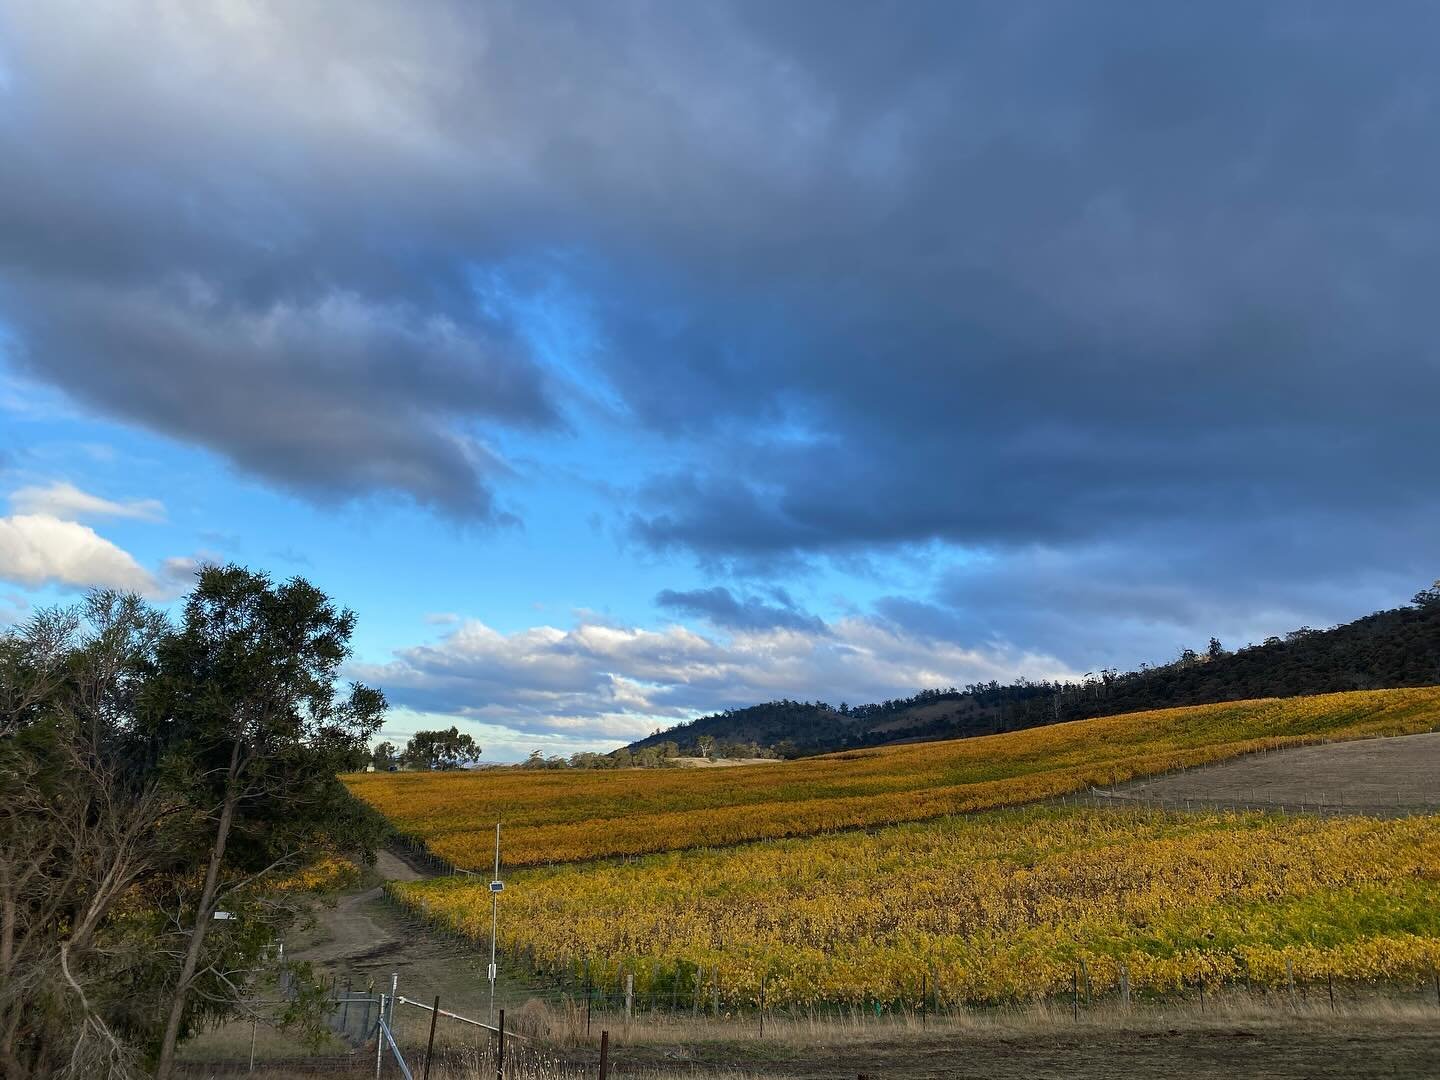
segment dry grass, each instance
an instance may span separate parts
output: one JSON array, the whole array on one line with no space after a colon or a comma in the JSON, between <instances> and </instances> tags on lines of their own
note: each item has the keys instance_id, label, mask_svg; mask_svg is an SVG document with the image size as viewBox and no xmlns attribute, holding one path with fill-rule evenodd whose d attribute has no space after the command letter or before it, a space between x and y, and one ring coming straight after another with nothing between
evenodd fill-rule
<instances>
[{"instance_id":1,"label":"dry grass","mask_svg":"<svg viewBox=\"0 0 1440 1080\"><path fill-rule=\"evenodd\" d=\"M526 1048L511 1044L504 1073L512 1080L579 1080L596 1076L601 1028L608 1031L612 1065L625 1077L661 1080L702 1075L713 1080L774 1080L794 1074L814 1076L815 1062L893 1061L896 1068L881 1075L932 1076L931 1072L911 1070L917 1061L929 1065L937 1048L959 1048L981 1076L990 1055L998 1060L1040 1045L1069 1046L1094 1068L1083 1075L1106 1076L1118 1049L1250 1039L1238 1049L1248 1051L1257 1045L1299 1055L1304 1075L1333 1075L1318 1054L1349 1045L1377 1044L1434 1030L1440 1011L1429 991L1375 990L1330 1004L1324 988L1305 999L1233 991L1198 999L1137 1002L1128 1010L1113 999L1080 1008L1077 1018L1069 1001L1050 1001L1015 1008L876 1016L861 1012L800 1017L768 1017L762 1037L757 1016L711 1018L668 1015L637 1017L627 1026L623 1016L594 1014L587 1037L583 1010L530 1003L515 1018L542 1041ZM438 1038L432 1080L488 1080L496 1074L492 1041L458 1047ZM298 1064L262 1068L249 1075L264 1080L289 1080L311 1074ZM373 1076L373 1048L359 1053L354 1068L326 1071L329 1076ZM424 1059L423 1043L401 1042L417 1076ZM1307 1046L1333 1048L1317 1052L1312 1066L1303 1065ZM1400 1070L1394 1076L1429 1075ZM398 1075L388 1063L386 1076Z\"/></svg>"},{"instance_id":2,"label":"dry grass","mask_svg":"<svg viewBox=\"0 0 1440 1080\"><path fill-rule=\"evenodd\" d=\"M297 1036L265 1022L253 1024L248 1020L235 1020L203 1032L181 1045L179 1055L182 1060L209 1061L249 1060L253 1035L256 1062L317 1056L331 1056L345 1052L346 1048L339 1040L327 1038L317 1045L308 1043Z\"/></svg>"},{"instance_id":3,"label":"dry grass","mask_svg":"<svg viewBox=\"0 0 1440 1080\"><path fill-rule=\"evenodd\" d=\"M1440 1010L1430 986L1418 986L1371 988L1338 987L1333 1007L1325 985L1296 988L1293 1004L1288 993L1228 990L1214 994L1135 1000L1127 1008L1113 995L1086 1005L1061 998L997 1008L875 1014L861 1009L791 1015L766 1013L762 1034L759 1013L714 1017L658 1012L634 1017L628 1024L622 1012L594 1012L588 1022L583 1004L552 1006L536 1001L526 1006L527 1028L543 1046L598 1048L601 1030L608 1032L611 1047L684 1047L711 1044L758 1047L835 1048L880 1042L922 1041L948 1035L984 1038L1034 1038L1062 1032L1135 1033L1176 1028L1202 1029L1238 1025L1276 1030L1340 1024L1412 1025L1425 1028L1440 1026Z\"/></svg>"}]
</instances>

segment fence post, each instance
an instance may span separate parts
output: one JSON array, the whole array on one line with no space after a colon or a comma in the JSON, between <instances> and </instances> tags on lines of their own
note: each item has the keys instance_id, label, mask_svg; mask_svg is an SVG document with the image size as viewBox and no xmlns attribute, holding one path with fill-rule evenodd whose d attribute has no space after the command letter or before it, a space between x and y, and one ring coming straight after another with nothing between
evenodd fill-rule
<instances>
[{"instance_id":1,"label":"fence post","mask_svg":"<svg viewBox=\"0 0 1440 1080\"><path fill-rule=\"evenodd\" d=\"M765 1007L765 987L766 979L762 974L759 991L759 1037L763 1039L764 1033Z\"/></svg>"},{"instance_id":2,"label":"fence post","mask_svg":"<svg viewBox=\"0 0 1440 1080\"><path fill-rule=\"evenodd\" d=\"M254 1069L256 1048L257 1028L258 1021L252 1019L252 1037L250 1051L248 1071L253 1073Z\"/></svg>"},{"instance_id":3,"label":"fence post","mask_svg":"<svg viewBox=\"0 0 1440 1080\"><path fill-rule=\"evenodd\" d=\"M499 1011L498 1020L496 1066L496 1080L503 1080L504 1072L505 1042L505 1011L502 1007Z\"/></svg>"},{"instance_id":4,"label":"fence post","mask_svg":"<svg viewBox=\"0 0 1440 1080\"><path fill-rule=\"evenodd\" d=\"M352 986L352 978L348 975L345 994L341 1008L341 1025L342 1033L348 1036L348 1009Z\"/></svg>"},{"instance_id":5,"label":"fence post","mask_svg":"<svg viewBox=\"0 0 1440 1080\"><path fill-rule=\"evenodd\" d=\"M1072 1018L1078 1022L1079 1008L1079 980L1078 969L1072 969Z\"/></svg>"},{"instance_id":6,"label":"fence post","mask_svg":"<svg viewBox=\"0 0 1440 1080\"><path fill-rule=\"evenodd\" d=\"M440 1007L440 998L437 994L434 1000L428 1038L423 1074L423 1080L429 1080L436 1029Z\"/></svg>"},{"instance_id":7,"label":"fence post","mask_svg":"<svg viewBox=\"0 0 1440 1080\"><path fill-rule=\"evenodd\" d=\"M599 1074L600 1080L608 1080L608 1030L602 1031L600 1051Z\"/></svg>"},{"instance_id":8,"label":"fence post","mask_svg":"<svg viewBox=\"0 0 1440 1080\"><path fill-rule=\"evenodd\" d=\"M1119 975L1122 1004L1123 1009L1128 1013L1130 1010L1130 989L1128 969L1128 965L1121 963Z\"/></svg>"},{"instance_id":9,"label":"fence post","mask_svg":"<svg viewBox=\"0 0 1440 1080\"><path fill-rule=\"evenodd\" d=\"M634 979L633 973L627 973L625 981L625 1012L627 1024L629 1023L632 1017L633 1003Z\"/></svg>"},{"instance_id":10,"label":"fence post","mask_svg":"<svg viewBox=\"0 0 1440 1080\"><path fill-rule=\"evenodd\" d=\"M718 1017L720 1013L720 988L718 963L712 967L712 1016Z\"/></svg>"}]
</instances>

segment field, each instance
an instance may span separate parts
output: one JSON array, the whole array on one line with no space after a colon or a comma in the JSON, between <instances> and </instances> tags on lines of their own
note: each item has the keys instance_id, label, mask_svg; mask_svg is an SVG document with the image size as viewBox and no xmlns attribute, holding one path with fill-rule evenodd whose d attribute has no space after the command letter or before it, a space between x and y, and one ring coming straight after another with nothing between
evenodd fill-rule
<instances>
[{"instance_id":1,"label":"field","mask_svg":"<svg viewBox=\"0 0 1440 1080\"><path fill-rule=\"evenodd\" d=\"M878 1003L887 1007L1012 1002L1068 991L1078 972L1095 993L1116 987L1123 971L1136 992L1233 985L1288 987L1291 980L1428 979L1440 960L1440 818L1313 818L1237 813L1177 814L1151 810L1038 807L948 818L857 833L652 856L631 862L535 869L515 875L503 898L502 943L507 952L546 970L587 968L597 985L617 985L622 971L634 974L638 992L707 1004L718 991L727 1005L755 1006L763 979L768 1004L793 1006ZM420 915L479 941L489 933L484 883L446 878L390 886L395 897Z\"/></svg>"},{"instance_id":2,"label":"field","mask_svg":"<svg viewBox=\"0 0 1440 1080\"><path fill-rule=\"evenodd\" d=\"M1440 812L1440 734L1419 734L1410 736L1295 748L1272 754L1254 755L1213 765L1204 769L1135 781L1117 788L1112 794L1129 799L1176 804L1188 801L1227 806L1304 806L1376 814L1418 811Z\"/></svg>"},{"instance_id":3,"label":"field","mask_svg":"<svg viewBox=\"0 0 1440 1080\"><path fill-rule=\"evenodd\" d=\"M355 774L344 779L352 791L381 810L398 828L460 866L484 868L491 860L494 821L505 823L504 864L513 867L714 846L937 818L943 815L1012 806L1083 789L1232 758L1257 750L1348 739L1430 732L1440 721L1440 687L1251 701L1138 713L963 740L877 748L776 764L705 770L629 770L613 772L543 772L506 769L457 774L423 773Z\"/></svg>"}]
</instances>

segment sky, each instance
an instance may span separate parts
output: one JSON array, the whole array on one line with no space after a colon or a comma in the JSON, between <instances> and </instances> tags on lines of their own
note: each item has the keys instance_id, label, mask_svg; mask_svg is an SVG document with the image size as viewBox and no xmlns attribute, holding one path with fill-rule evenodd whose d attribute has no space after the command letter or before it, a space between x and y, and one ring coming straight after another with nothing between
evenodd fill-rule
<instances>
[{"instance_id":1,"label":"sky","mask_svg":"<svg viewBox=\"0 0 1440 1080\"><path fill-rule=\"evenodd\" d=\"M979 680L1062 677L1168 659L1215 636L1231 646L1400 604L1440 574L1440 370L1434 297L1440 278L1440 8L1394 0L1382 15L1353 2L725 2L160 2L12 0L0 4L0 625L109 585L173 606L202 563L230 561L315 582L359 615L350 677L383 687L391 702L387 736L458 723L497 761L612 747L696 715L780 697L858 703Z\"/></svg>"}]
</instances>

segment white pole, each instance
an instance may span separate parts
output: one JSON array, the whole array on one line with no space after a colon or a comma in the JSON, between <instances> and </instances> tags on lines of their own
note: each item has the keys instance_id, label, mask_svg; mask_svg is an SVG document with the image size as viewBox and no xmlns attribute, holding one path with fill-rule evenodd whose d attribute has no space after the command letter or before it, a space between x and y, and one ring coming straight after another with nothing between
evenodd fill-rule
<instances>
[{"instance_id":1,"label":"white pole","mask_svg":"<svg viewBox=\"0 0 1440 1080\"><path fill-rule=\"evenodd\" d=\"M488 972L490 985L490 1021L493 1026L495 1018L495 995L497 974L496 951L498 916L498 893L493 885L499 881L500 865L500 837L501 825L497 821L496 828L494 872L491 891L492 903L491 959Z\"/></svg>"},{"instance_id":2,"label":"white pole","mask_svg":"<svg viewBox=\"0 0 1440 1080\"><path fill-rule=\"evenodd\" d=\"M377 1050L375 1068L375 1074L376 1080L381 1076L384 1035L386 999L383 991L380 996L376 1030L375 1035L377 1043Z\"/></svg>"}]
</instances>

